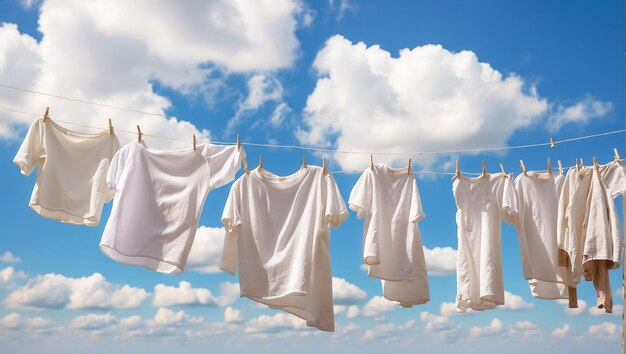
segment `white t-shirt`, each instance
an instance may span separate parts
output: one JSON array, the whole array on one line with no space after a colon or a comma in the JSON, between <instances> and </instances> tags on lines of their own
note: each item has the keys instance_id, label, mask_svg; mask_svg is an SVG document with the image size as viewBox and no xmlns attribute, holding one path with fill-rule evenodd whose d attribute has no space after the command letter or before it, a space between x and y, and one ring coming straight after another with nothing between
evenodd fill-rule
<instances>
[{"instance_id":1,"label":"white t-shirt","mask_svg":"<svg viewBox=\"0 0 626 354\"><path fill-rule=\"evenodd\" d=\"M323 173L322 167L309 166L287 177L279 177L267 171L256 169L240 177L232 186L222 217L226 235L220 269L234 275L239 264L240 294L273 308L284 310L305 320L308 326L334 332L334 316L332 298L332 281L329 244L330 226L338 227L349 214L332 175Z\"/></svg>"},{"instance_id":2,"label":"white t-shirt","mask_svg":"<svg viewBox=\"0 0 626 354\"><path fill-rule=\"evenodd\" d=\"M519 239L524 275L528 280L533 297L545 299L568 299L565 269L558 266L557 228L559 187L556 179L563 181L563 175L554 176L548 173L528 172L525 174L521 174L516 178L514 183L518 205L518 212L514 224Z\"/></svg>"},{"instance_id":3,"label":"white t-shirt","mask_svg":"<svg viewBox=\"0 0 626 354\"><path fill-rule=\"evenodd\" d=\"M462 176L453 182L453 191L457 208L456 218L458 229L457 286L457 295L456 304L459 311L465 311L470 308L476 310L484 310L491 309L504 304L504 293L502 267L501 242L501 218L510 224L513 220L513 216L517 213L517 203L511 174L506 177L501 174L488 174L484 177L470 178Z\"/></svg>"},{"instance_id":4,"label":"white t-shirt","mask_svg":"<svg viewBox=\"0 0 626 354\"><path fill-rule=\"evenodd\" d=\"M407 174L407 169L393 169L383 164L377 164L372 168L365 170L351 191L349 202L350 209L356 212L359 219L365 217L363 240L364 263L369 266L368 276L382 279L384 297L389 300L398 302L402 306L406 307L427 302L429 297L426 266L418 222L425 217L414 174Z\"/></svg>"},{"instance_id":5,"label":"white t-shirt","mask_svg":"<svg viewBox=\"0 0 626 354\"><path fill-rule=\"evenodd\" d=\"M101 251L110 258L122 263L135 266L140 266L163 273L182 273L194 238L204 202L209 192L232 181L240 167L240 162L245 152L237 150L237 146L223 146L207 144L198 145L196 150L161 151L148 148L143 141L141 143L131 142L120 149L113 159L107 178L108 185L116 191L111 214L104 230L100 245Z\"/></svg>"},{"instance_id":6,"label":"white t-shirt","mask_svg":"<svg viewBox=\"0 0 626 354\"><path fill-rule=\"evenodd\" d=\"M110 134L108 130L93 134L80 133L71 131L50 120L37 119L31 126L13 161L20 167L22 175L30 175L38 165L39 170L29 205L37 213L45 217L67 223L97 226L100 218L103 205L112 198L112 193L106 185L106 176L110 162L120 145L116 136Z\"/></svg>"},{"instance_id":7,"label":"white t-shirt","mask_svg":"<svg viewBox=\"0 0 626 354\"><path fill-rule=\"evenodd\" d=\"M566 176L560 196L558 208L557 231L557 244L559 249L564 251L569 257L569 264L565 267L567 274L566 284L571 287L575 287L580 281L580 277L583 273L582 263L583 257L583 249L585 217L587 212L587 200L591 183L592 170L588 168L583 168L579 171L575 168L570 168Z\"/></svg>"}]
</instances>

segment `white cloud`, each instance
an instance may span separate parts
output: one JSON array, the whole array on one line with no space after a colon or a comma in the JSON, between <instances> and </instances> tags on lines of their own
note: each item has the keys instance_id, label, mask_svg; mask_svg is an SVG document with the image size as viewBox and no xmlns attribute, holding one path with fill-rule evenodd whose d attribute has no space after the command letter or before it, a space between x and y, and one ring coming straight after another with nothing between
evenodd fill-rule
<instances>
[{"instance_id":1,"label":"white cloud","mask_svg":"<svg viewBox=\"0 0 626 354\"><path fill-rule=\"evenodd\" d=\"M258 0L200 2L191 7L179 2L142 0L126 2L64 0L45 0L41 5L38 22L42 38L39 44L33 37L19 33L15 25L7 24L0 27L0 82L74 98L163 114L170 106L169 100L156 92L153 84L169 87L188 97L203 96L210 105L214 100L212 94L223 85L225 75L233 73L256 73L273 71L291 66L297 56L299 45L295 32L303 7L298 0ZM105 118L112 117L116 128L134 131L137 122L147 134L183 137L197 133L200 138L209 139L209 131L200 131L188 122L87 105L2 89L0 104L26 111L43 111L45 106L52 106L52 118L88 125L107 127ZM32 117L1 111L0 116L0 138L16 138L17 130L31 121ZM164 148L183 143L146 137L152 145ZM119 134L122 142L132 140L133 135Z\"/></svg>"},{"instance_id":2,"label":"white cloud","mask_svg":"<svg viewBox=\"0 0 626 354\"><path fill-rule=\"evenodd\" d=\"M303 320L293 315L281 312L272 316L264 315L254 318L246 322L244 331L247 333L270 333L285 330L303 329L306 328L306 322Z\"/></svg>"},{"instance_id":3,"label":"white cloud","mask_svg":"<svg viewBox=\"0 0 626 354\"><path fill-rule=\"evenodd\" d=\"M280 126L284 119L286 115L290 113L291 109L285 102L281 102L281 103L277 105L272 114L270 117L270 122L272 126L276 127Z\"/></svg>"},{"instance_id":4,"label":"white cloud","mask_svg":"<svg viewBox=\"0 0 626 354\"><path fill-rule=\"evenodd\" d=\"M229 306L225 308L224 315L224 321L228 323L239 323L243 322L243 318L241 314L240 310L233 308Z\"/></svg>"},{"instance_id":5,"label":"white cloud","mask_svg":"<svg viewBox=\"0 0 626 354\"><path fill-rule=\"evenodd\" d=\"M563 338L564 337L569 333L570 327L568 324L565 324L561 327L556 328L552 331L551 335L555 337Z\"/></svg>"},{"instance_id":6,"label":"white cloud","mask_svg":"<svg viewBox=\"0 0 626 354\"><path fill-rule=\"evenodd\" d=\"M329 146L344 150L399 152L481 148L503 146L516 130L538 122L548 108L546 100L539 97L533 86L526 90L523 79L515 75L504 76L488 64L480 62L472 51L453 53L438 45L425 45L411 49L402 49L397 58L377 45L368 47L362 42L354 44L340 35L335 35L329 39L314 61L314 67L320 75L313 93L308 97L302 130L298 132L299 141L306 144ZM360 169L367 164L367 158L337 153L335 157L344 169ZM405 161L405 157L376 156L376 160L382 162Z\"/></svg>"},{"instance_id":7,"label":"white cloud","mask_svg":"<svg viewBox=\"0 0 626 354\"><path fill-rule=\"evenodd\" d=\"M0 319L0 329L7 330L19 331L38 330L42 330L49 329L52 325L52 320L39 317L24 317L17 313L11 313L1 318Z\"/></svg>"},{"instance_id":8,"label":"white cloud","mask_svg":"<svg viewBox=\"0 0 626 354\"><path fill-rule=\"evenodd\" d=\"M374 296L364 305L362 309L360 314L367 317L375 317L379 316L384 313L391 311L398 308L400 306L396 303L388 300L381 296Z\"/></svg>"},{"instance_id":9,"label":"white cloud","mask_svg":"<svg viewBox=\"0 0 626 354\"><path fill-rule=\"evenodd\" d=\"M1 255L0 256L0 262L9 263L17 263L21 262L21 258L20 258L16 256L11 252L10 251L6 251Z\"/></svg>"},{"instance_id":10,"label":"white cloud","mask_svg":"<svg viewBox=\"0 0 626 354\"><path fill-rule=\"evenodd\" d=\"M110 313L103 314L89 314L77 317L71 320L70 327L77 329L86 330L96 330L100 329L105 328L115 323L117 323L118 319Z\"/></svg>"},{"instance_id":11,"label":"white cloud","mask_svg":"<svg viewBox=\"0 0 626 354\"><path fill-rule=\"evenodd\" d=\"M16 281L20 279L23 279L27 276L21 271L17 271L12 267L8 267L0 270L0 289L6 288L10 288L14 286Z\"/></svg>"},{"instance_id":12,"label":"white cloud","mask_svg":"<svg viewBox=\"0 0 626 354\"><path fill-rule=\"evenodd\" d=\"M394 340L398 339L402 332L409 331L413 329L415 325L415 320L410 320L403 324L398 324L390 323L378 324L372 329L366 330L363 336L364 339L373 339Z\"/></svg>"},{"instance_id":13,"label":"white cloud","mask_svg":"<svg viewBox=\"0 0 626 354\"><path fill-rule=\"evenodd\" d=\"M440 314L443 316L450 316L462 314L464 315L476 313L473 309L468 309L464 312L459 311L455 303L449 302L445 302L440 304Z\"/></svg>"},{"instance_id":14,"label":"white cloud","mask_svg":"<svg viewBox=\"0 0 626 354\"><path fill-rule=\"evenodd\" d=\"M247 112L256 110L263 106L268 101L278 102L282 100L283 94L283 87L279 80L268 74L256 74L249 79L247 85L249 93L246 99L239 103L239 106L236 115L228 123L228 130L233 130L240 122L246 113ZM273 119L279 119L279 117L273 117Z\"/></svg>"},{"instance_id":15,"label":"white cloud","mask_svg":"<svg viewBox=\"0 0 626 354\"><path fill-rule=\"evenodd\" d=\"M95 273L88 277L72 278L57 274L49 274L41 275L29 280L26 285L16 289L8 295L4 302L7 307L11 308L84 309L126 309L138 307L148 294L144 289L132 287L128 285L116 285L109 282L99 273Z\"/></svg>"},{"instance_id":16,"label":"white cloud","mask_svg":"<svg viewBox=\"0 0 626 354\"><path fill-rule=\"evenodd\" d=\"M435 247L431 249L424 247L424 253L428 274L429 276L436 275L444 275L455 274L456 270L457 250L450 247Z\"/></svg>"},{"instance_id":17,"label":"white cloud","mask_svg":"<svg viewBox=\"0 0 626 354\"><path fill-rule=\"evenodd\" d=\"M623 296L623 287L618 287L620 288L615 289L614 293L614 297L618 298L622 298Z\"/></svg>"},{"instance_id":18,"label":"white cloud","mask_svg":"<svg viewBox=\"0 0 626 354\"><path fill-rule=\"evenodd\" d=\"M152 306L159 307L182 306L224 306L232 304L237 299L238 295L236 296L228 290L227 293L220 296L214 296L209 289L203 288L193 288L189 282L185 281L181 281L178 287L169 286L162 284L157 284L154 288L154 292ZM221 289L230 289L230 283L220 283Z\"/></svg>"},{"instance_id":19,"label":"white cloud","mask_svg":"<svg viewBox=\"0 0 626 354\"><path fill-rule=\"evenodd\" d=\"M603 339L617 339L620 335L620 327L613 323L608 322L604 322L597 325L593 325L589 327L588 332L592 336Z\"/></svg>"},{"instance_id":20,"label":"white cloud","mask_svg":"<svg viewBox=\"0 0 626 354\"><path fill-rule=\"evenodd\" d=\"M470 335L473 337L485 336L497 334L501 333L503 330L503 323L499 319L495 318L487 326L483 327L475 326L470 329Z\"/></svg>"},{"instance_id":21,"label":"white cloud","mask_svg":"<svg viewBox=\"0 0 626 354\"><path fill-rule=\"evenodd\" d=\"M346 315L347 318L350 319L358 317L360 315L360 311L358 307L356 305L352 305L347 308Z\"/></svg>"},{"instance_id":22,"label":"white cloud","mask_svg":"<svg viewBox=\"0 0 626 354\"><path fill-rule=\"evenodd\" d=\"M193 244L188 257L186 268L189 270L202 273L216 273L220 272L219 265L221 259L224 237L225 233L224 228L220 228L200 226L197 231Z\"/></svg>"},{"instance_id":23,"label":"white cloud","mask_svg":"<svg viewBox=\"0 0 626 354\"><path fill-rule=\"evenodd\" d=\"M353 284L348 282L342 278L332 277L333 303L339 305L352 305L360 302L367 296L366 292L357 286Z\"/></svg>"},{"instance_id":24,"label":"white cloud","mask_svg":"<svg viewBox=\"0 0 626 354\"><path fill-rule=\"evenodd\" d=\"M612 313L608 314L604 309L600 309L595 306L590 306L589 309L588 313L591 315L596 316L601 316L608 315L621 316L622 314L622 305L614 305L612 311Z\"/></svg>"},{"instance_id":25,"label":"white cloud","mask_svg":"<svg viewBox=\"0 0 626 354\"><path fill-rule=\"evenodd\" d=\"M585 99L571 106L566 107L561 105L558 106L556 111L549 119L548 125L552 130L557 131L564 125L570 123L585 123L591 120L605 116L612 108L612 103L595 100L590 97L586 97Z\"/></svg>"},{"instance_id":26,"label":"white cloud","mask_svg":"<svg viewBox=\"0 0 626 354\"><path fill-rule=\"evenodd\" d=\"M348 0L328 0L329 7L332 12L336 12L336 19L341 20L347 12L356 13L356 6Z\"/></svg>"},{"instance_id":27,"label":"white cloud","mask_svg":"<svg viewBox=\"0 0 626 354\"><path fill-rule=\"evenodd\" d=\"M511 325L508 334L513 335L522 336L528 338L540 338L543 334L538 325L534 323L527 321L518 321Z\"/></svg>"},{"instance_id":28,"label":"white cloud","mask_svg":"<svg viewBox=\"0 0 626 354\"><path fill-rule=\"evenodd\" d=\"M166 308L161 307L157 312L154 317L154 322L159 325L168 326L173 326L175 327L190 323L191 324L198 324L203 322L203 319L200 317L191 316L182 311L183 310L176 312Z\"/></svg>"},{"instance_id":29,"label":"white cloud","mask_svg":"<svg viewBox=\"0 0 626 354\"><path fill-rule=\"evenodd\" d=\"M430 333L435 333L439 335L443 338L451 337L456 335L461 327L451 321L449 317L436 315L424 311L420 313L420 317L421 321L425 323L424 328L425 332Z\"/></svg>"},{"instance_id":30,"label":"white cloud","mask_svg":"<svg viewBox=\"0 0 626 354\"><path fill-rule=\"evenodd\" d=\"M586 301L578 299L578 308L569 308L568 305L569 304L568 300L564 299L558 299L557 302L559 304L564 305L566 314L572 316L583 314L587 309L588 307Z\"/></svg>"},{"instance_id":31,"label":"white cloud","mask_svg":"<svg viewBox=\"0 0 626 354\"><path fill-rule=\"evenodd\" d=\"M499 308L506 310L522 310L534 308L534 304L526 302L521 296L513 294L505 290L505 304Z\"/></svg>"}]
</instances>

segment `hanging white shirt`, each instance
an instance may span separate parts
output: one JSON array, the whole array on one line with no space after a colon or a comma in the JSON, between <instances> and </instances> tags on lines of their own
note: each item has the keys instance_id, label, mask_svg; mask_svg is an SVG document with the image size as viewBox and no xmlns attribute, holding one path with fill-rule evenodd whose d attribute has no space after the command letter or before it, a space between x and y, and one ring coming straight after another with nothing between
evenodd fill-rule
<instances>
[{"instance_id":1,"label":"hanging white shirt","mask_svg":"<svg viewBox=\"0 0 626 354\"><path fill-rule=\"evenodd\" d=\"M199 144L196 150L161 151L149 148L142 142L130 142L120 150L113 159L107 178L108 185L116 191L110 217L105 227L99 248L103 253L114 260L129 265L140 266L163 273L182 273L195 235L205 199L210 191L232 181L240 167L240 162L245 152L234 146L225 146L206 144Z\"/></svg>"},{"instance_id":2,"label":"hanging white shirt","mask_svg":"<svg viewBox=\"0 0 626 354\"><path fill-rule=\"evenodd\" d=\"M44 123L42 119L37 119L30 127L13 161L20 167L22 175L30 175L38 165L39 170L29 205L37 213L45 217L68 223L98 226L104 202L109 202L113 195L106 183L106 176L110 162L120 145L115 134L110 134L108 130L94 134L78 133L62 127L52 120L48 120Z\"/></svg>"},{"instance_id":3,"label":"hanging white shirt","mask_svg":"<svg viewBox=\"0 0 626 354\"><path fill-rule=\"evenodd\" d=\"M382 279L383 294L386 299L397 302L404 307L425 303L429 300L429 292L424 254L418 222L424 218L420 195L413 172L407 175L407 169L393 169L383 164L377 164L364 171L351 192L349 202L350 208L357 213L358 218L365 218L363 241L364 262L368 267L368 276Z\"/></svg>"},{"instance_id":4,"label":"hanging white shirt","mask_svg":"<svg viewBox=\"0 0 626 354\"><path fill-rule=\"evenodd\" d=\"M453 191L457 208L456 218L458 230L457 281L457 294L456 305L459 310L464 311L470 308L476 310L484 310L491 309L504 304L504 293L502 267L501 242L501 218L510 224L513 220L513 216L517 213L517 203L511 174L506 177L501 174L488 174L483 177L469 178L462 176L453 182Z\"/></svg>"},{"instance_id":5,"label":"hanging white shirt","mask_svg":"<svg viewBox=\"0 0 626 354\"><path fill-rule=\"evenodd\" d=\"M528 172L517 176L514 183L518 205L518 212L514 224L519 240L524 276L528 281L533 297L545 299L568 299L565 269L558 266L557 227L559 191L559 180L563 181L563 175L554 176L548 173Z\"/></svg>"},{"instance_id":6,"label":"hanging white shirt","mask_svg":"<svg viewBox=\"0 0 626 354\"><path fill-rule=\"evenodd\" d=\"M227 232L220 269L234 275L239 264L240 295L293 314L305 320L308 326L334 332L334 316L332 298L332 280L329 249L330 227L338 227L349 214L332 175L323 173L322 167L309 166L287 177L279 177L267 171L256 169L240 177L232 187L221 218Z\"/></svg>"}]
</instances>

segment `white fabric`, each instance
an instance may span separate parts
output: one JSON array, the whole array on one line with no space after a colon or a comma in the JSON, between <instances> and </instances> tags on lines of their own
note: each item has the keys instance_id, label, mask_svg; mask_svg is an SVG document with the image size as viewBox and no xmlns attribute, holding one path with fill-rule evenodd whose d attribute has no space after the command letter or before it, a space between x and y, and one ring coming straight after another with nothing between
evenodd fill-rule
<instances>
[{"instance_id":1,"label":"white fabric","mask_svg":"<svg viewBox=\"0 0 626 354\"><path fill-rule=\"evenodd\" d=\"M37 213L45 217L68 223L98 226L104 202L110 201L112 194L105 181L110 162L120 145L117 136L109 134L108 130L93 134L78 133L67 129L50 120L37 119L31 126L13 161L20 167L22 175L30 175L38 165L39 170L29 205Z\"/></svg>"},{"instance_id":2,"label":"white fabric","mask_svg":"<svg viewBox=\"0 0 626 354\"><path fill-rule=\"evenodd\" d=\"M613 199L614 199L621 195L622 197L622 211L623 215L622 220L626 220L626 167L619 162L615 161L601 167L600 170L603 180ZM625 235L626 229L622 224L622 240L626 239ZM624 257L623 253L621 257Z\"/></svg>"},{"instance_id":3,"label":"white fabric","mask_svg":"<svg viewBox=\"0 0 626 354\"><path fill-rule=\"evenodd\" d=\"M517 211L517 203L511 174L505 177L501 174L488 174L484 177L470 178L462 176L453 182L453 191L457 208L456 218L458 229L457 286L457 293L456 306L461 311L465 311L470 308L476 310L492 309L499 305L504 304L504 293L502 267L501 242L501 218L508 223L513 223L513 218Z\"/></svg>"},{"instance_id":4,"label":"white fabric","mask_svg":"<svg viewBox=\"0 0 626 354\"><path fill-rule=\"evenodd\" d=\"M528 281L533 297L545 299L568 299L568 294L565 282L566 276L565 269L558 266L557 229L559 187L556 180L564 180L562 175L554 176L548 173L528 172L518 176L514 183L518 205L518 212L514 224L519 240L524 276Z\"/></svg>"},{"instance_id":5,"label":"white fabric","mask_svg":"<svg viewBox=\"0 0 626 354\"><path fill-rule=\"evenodd\" d=\"M587 200L591 183L592 171L588 168L583 168L579 170L576 168L570 168L566 176L559 200L557 226L557 244L559 249L564 251L569 257L569 263L566 267L567 275L566 284L571 287L576 287L583 272L582 264L583 256L584 229L585 219L587 212Z\"/></svg>"},{"instance_id":6,"label":"white fabric","mask_svg":"<svg viewBox=\"0 0 626 354\"><path fill-rule=\"evenodd\" d=\"M184 269L195 234L205 199L210 191L232 181L239 169L244 150L239 151L236 146L222 146L206 144L198 145L196 150L190 149L174 151L162 151L151 149L143 142L131 142L118 151L113 159L107 178L108 185L116 191L110 217L105 227L100 245L101 251L110 258L122 263L135 266L140 266L163 273L181 273Z\"/></svg>"},{"instance_id":7,"label":"white fabric","mask_svg":"<svg viewBox=\"0 0 626 354\"><path fill-rule=\"evenodd\" d=\"M334 316L332 298L332 280L329 248L330 226L338 227L349 215L334 179L330 174L324 175L321 167L309 166L287 177L279 177L267 171L256 169L242 176L233 184L222 215L222 221L226 230L226 235L220 269L234 275L239 264L240 294L253 300L293 314L305 320L308 326L334 332Z\"/></svg>"},{"instance_id":8,"label":"white fabric","mask_svg":"<svg viewBox=\"0 0 626 354\"><path fill-rule=\"evenodd\" d=\"M363 239L364 263L368 265L368 276L382 279L383 294L386 299L397 302L404 307L425 303L430 299L424 255L418 222L424 218L420 195L413 172L407 175L407 169L393 169L383 164L377 164L365 170L351 191L349 202L350 209L354 210L359 218L365 217Z\"/></svg>"}]
</instances>

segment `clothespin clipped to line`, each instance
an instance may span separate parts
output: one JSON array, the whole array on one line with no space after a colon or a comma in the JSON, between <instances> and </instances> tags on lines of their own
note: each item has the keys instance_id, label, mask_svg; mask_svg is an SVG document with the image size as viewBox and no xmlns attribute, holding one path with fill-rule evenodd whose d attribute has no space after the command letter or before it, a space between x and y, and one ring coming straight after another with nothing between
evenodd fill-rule
<instances>
[{"instance_id":1,"label":"clothespin clipped to line","mask_svg":"<svg viewBox=\"0 0 626 354\"><path fill-rule=\"evenodd\" d=\"M45 123L49 118L50 120L49 113L49 107L46 107L45 112L43 118L43 122Z\"/></svg>"},{"instance_id":2,"label":"clothespin clipped to line","mask_svg":"<svg viewBox=\"0 0 626 354\"><path fill-rule=\"evenodd\" d=\"M192 142L193 150L196 150L197 144L197 139L195 134L193 134L192 138Z\"/></svg>"},{"instance_id":3,"label":"clothespin clipped to line","mask_svg":"<svg viewBox=\"0 0 626 354\"><path fill-rule=\"evenodd\" d=\"M327 172L326 157L324 157L323 160L322 169L323 167L323 174L326 175L328 171Z\"/></svg>"},{"instance_id":4,"label":"clothespin clipped to line","mask_svg":"<svg viewBox=\"0 0 626 354\"><path fill-rule=\"evenodd\" d=\"M524 163L523 160L520 160L520 166L522 171L525 176L527 176L527 171Z\"/></svg>"},{"instance_id":5,"label":"clothespin clipped to line","mask_svg":"<svg viewBox=\"0 0 626 354\"><path fill-rule=\"evenodd\" d=\"M481 177L485 177L487 175L487 171L486 166L484 160L482 160L482 172Z\"/></svg>"},{"instance_id":6,"label":"clothespin clipped to line","mask_svg":"<svg viewBox=\"0 0 626 354\"><path fill-rule=\"evenodd\" d=\"M455 176L457 179L461 177L460 162L459 160L456 160L456 167Z\"/></svg>"},{"instance_id":7,"label":"clothespin clipped to line","mask_svg":"<svg viewBox=\"0 0 626 354\"><path fill-rule=\"evenodd\" d=\"M374 169L373 155L370 155L369 165L371 169Z\"/></svg>"},{"instance_id":8,"label":"clothespin clipped to line","mask_svg":"<svg viewBox=\"0 0 626 354\"><path fill-rule=\"evenodd\" d=\"M410 175L412 172L412 159L409 158L408 160L407 175Z\"/></svg>"},{"instance_id":9,"label":"clothespin clipped to line","mask_svg":"<svg viewBox=\"0 0 626 354\"><path fill-rule=\"evenodd\" d=\"M507 177L507 173L506 175L505 169L502 163L500 163L501 171L502 171L502 175L505 177Z\"/></svg>"},{"instance_id":10,"label":"clothespin clipped to line","mask_svg":"<svg viewBox=\"0 0 626 354\"><path fill-rule=\"evenodd\" d=\"M551 174L552 176L552 167L551 160L552 159L548 158L547 163L547 170L550 176Z\"/></svg>"},{"instance_id":11,"label":"clothespin clipped to line","mask_svg":"<svg viewBox=\"0 0 626 354\"><path fill-rule=\"evenodd\" d=\"M599 168L599 164L596 157L594 156L593 159L593 163L594 167L598 172Z\"/></svg>"},{"instance_id":12,"label":"clothespin clipped to line","mask_svg":"<svg viewBox=\"0 0 626 354\"><path fill-rule=\"evenodd\" d=\"M562 176L564 174L563 167L561 161L562 160L557 160L558 164L559 172Z\"/></svg>"},{"instance_id":13,"label":"clothespin clipped to line","mask_svg":"<svg viewBox=\"0 0 626 354\"><path fill-rule=\"evenodd\" d=\"M301 169L305 169L307 168L306 157L304 154L302 157L302 162Z\"/></svg>"},{"instance_id":14,"label":"clothespin clipped to line","mask_svg":"<svg viewBox=\"0 0 626 354\"><path fill-rule=\"evenodd\" d=\"M112 123L112 121L109 117L108 122L109 130L109 134L112 135L114 134L114 129Z\"/></svg>"},{"instance_id":15,"label":"clothespin clipped to line","mask_svg":"<svg viewBox=\"0 0 626 354\"><path fill-rule=\"evenodd\" d=\"M141 143L142 139L142 135L143 135L142 133L139 125L137 125L138 142L139 143Z\"/></svg>"},{"instance_id":16,"label":"clothespin clipped to line","mask_svg":"<svg viewBox=\"0 0 626 354\"><path fill-rule=\"evenodd\" d=\"M619 163L621 163L620 155L619 154L617 149L615 148L613 149L614 155L614 160Z\"/></svg>"},{"instance_id":17,"label":"clothespin clipped to line","mask_svg":"<svg viewBox=\"0 0 626 354\"><path fill-rule=\"evenodd\" d=\"M244 170L247 176L249 173L249 169L246 156L244 154L243 158ZM240 137L241 136L237 135L237 150L240 151L241 151L241 146Z\"/></svg>"},{"instance_id":18,"label":"clothespin clipped to line","mask_svg":"<svg viewBox=\"0 0 626 354\"><path fill-rule=\"evenodd\" d=\"M261 171L263 170L263 165L262 154L260 154L259 159L259 161L258 170Z\"/></svg>"},{"instance_id":19,"label":"clothespin clipped to line","mask_svg":"<svg viewBox=\"0 0 626 354\"><path fill-rule=\"evenodd\" d=\"M556 146L556 144L553 138L551 136L550 139L550 146L553 150Z\"/></svg>"}]
</instances>

